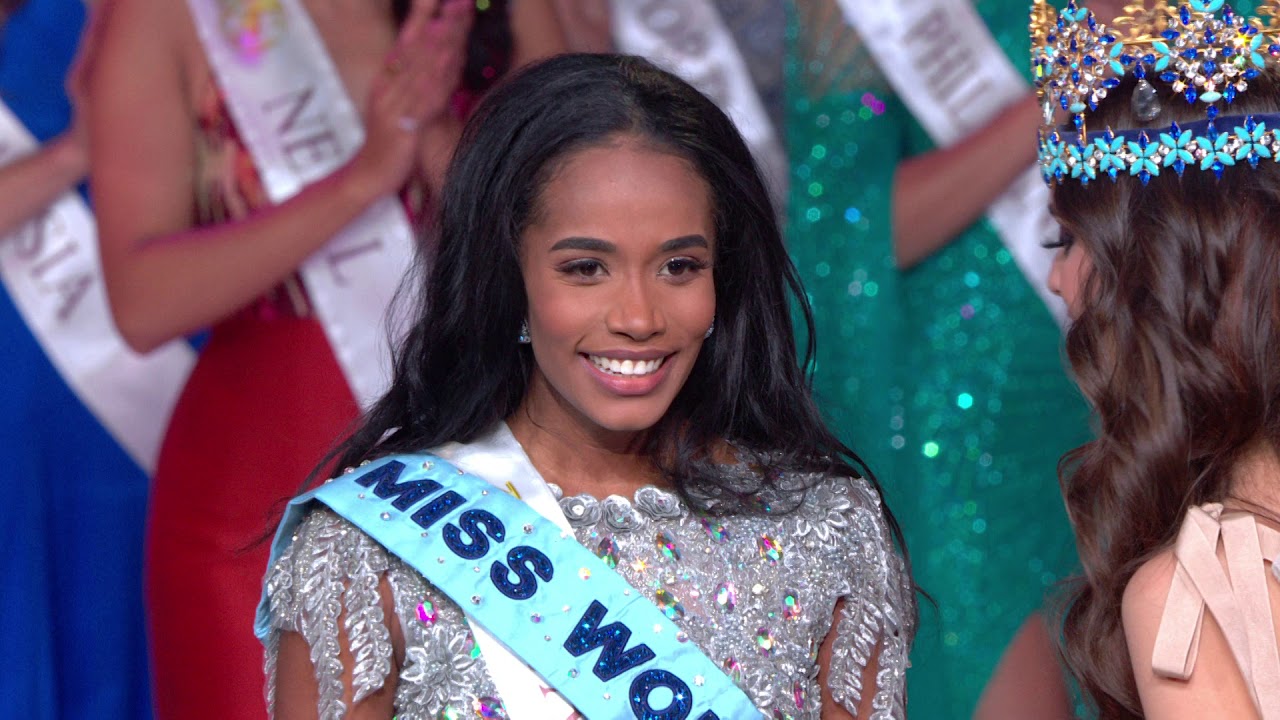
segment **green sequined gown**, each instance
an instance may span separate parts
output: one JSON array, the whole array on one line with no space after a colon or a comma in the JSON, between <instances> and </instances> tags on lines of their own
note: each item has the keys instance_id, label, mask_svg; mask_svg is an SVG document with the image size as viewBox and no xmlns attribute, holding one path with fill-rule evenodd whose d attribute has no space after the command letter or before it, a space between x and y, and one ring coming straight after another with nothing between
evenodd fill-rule
<instances>
[{"instance_id":1,"label":"green sequined gown","mask_svg":"<svg viewBox=\"0 0 1280 720\"><path fill-rule=\"evenodd\" d=\"M937 602L937 611L925 602L908 677L909 715L926 720L969 717L1004 648L1029 614L1041 607L1052 585L1078 568L1074 543L1057 485L1056 464L1061 455L1089 438L1087 407L1066 374L1060 351L1061 331L990 225L982 220L916 268L901 273L893 267L891 243L891 187L897 164L934 148L830 0L799 0L789 7L787 128L792 170L788 225L790 247L814 306L819 350L815 390L824 411L846 442L861 454L884 484L886 501L903 526L917 581ZM1028 66L1027 0L978 0L976 5L1016 68Z\"/></svg>"}]
</instances>

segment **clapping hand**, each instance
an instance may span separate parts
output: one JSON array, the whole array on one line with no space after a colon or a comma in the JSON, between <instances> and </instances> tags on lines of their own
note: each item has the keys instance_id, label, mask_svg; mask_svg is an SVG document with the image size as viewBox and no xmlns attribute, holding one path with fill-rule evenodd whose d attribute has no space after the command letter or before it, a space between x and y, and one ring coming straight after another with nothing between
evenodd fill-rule
<instances>
[{"instance_id":1,"label":"clapping hand","mask_svg":"<svg viewBox=\"0 0 1280 720\"><path fill-rule=\"evenodd\" d=\"M394 193L416 169L423 139L437 125L448 122L450 98L458 86L465 65L467 40L474 17L474 4L469 0L415 0L381 72L374 80L365 120L367 133L366 144L352 161L373 179L378 193Z\"/></svg>"}]
</instances>

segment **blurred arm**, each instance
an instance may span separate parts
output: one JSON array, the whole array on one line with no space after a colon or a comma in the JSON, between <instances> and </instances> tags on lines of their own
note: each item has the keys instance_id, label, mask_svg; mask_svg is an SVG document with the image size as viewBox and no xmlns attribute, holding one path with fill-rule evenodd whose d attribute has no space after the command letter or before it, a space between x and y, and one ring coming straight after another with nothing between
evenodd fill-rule
<instances>
[{"instance_id":1,"label":"blurred arm","mask_svg":"<svg viewBox=\"0 0 1280 720\"><path fill-rule=\"evenodd\" d=\"M567 44L554 4L551 0L514 0L510 7L513 48L512 66L513 70L541 59L568 51Z\"/></svg>"},{"instance_id":2,"label":"blurred arm","mask_svg":"<svg viewBox=\"0 0 1280 720\"><path fill-rule=\"evenodd\" d=\"M399 158L413 153L398 146L373 122L369 140L353 160L331 176L312 185L280 205L258 211L245 220L195 229L193 212L196 122L185 53L201 51L184 4L167 0L115 0L106 15L100 51L89 80L89 120L92 181L107 289L116 323L123 337L135 350L146 351L227 317L285 279L310 255L379 196L395 190L407 172L407 163Z\"/></svg>"},{"instance_id":3,"label":"blurred arm","mask_svg":"<svg viewBox=\"0 0 1280 720\"><path fill-rule=\"evenodd\" d=\"M8 234L49 207L52 203L82 180L87 172L87 155L73 135L68 133L55 138L33 153L0 168L0 236Z\"/></svg>"},{"instance_id":4,"label":"blurred arm","mask_svg":"<svg viewBox=\"0 0 1280 720\"><path fill-rule=\"evenodd\" d=\"M1003 111L984 127L949 148L940 149L905 160L899 166L894 180L892 213L895 262L900 269L909 269L939 250L981 217L989 205L1004 192L1017 177L1036 161L1035 132L1041 123L1041 109L1033 94Z\"/></svg>"}]
</instances>

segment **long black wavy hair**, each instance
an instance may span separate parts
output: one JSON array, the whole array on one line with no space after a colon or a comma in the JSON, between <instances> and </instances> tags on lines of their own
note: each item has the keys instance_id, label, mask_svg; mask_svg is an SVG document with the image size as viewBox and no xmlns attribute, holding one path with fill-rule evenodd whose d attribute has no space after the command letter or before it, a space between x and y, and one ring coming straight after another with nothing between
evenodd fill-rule
<instances>
[{"instance_id":1,"label":"long black wavy hair","mask_svg":"<svg viewBox=\"0 0 1280 720\"><path fill-rule=\"evenodd\" d=\"M785 511L801 501L804 487L779 487L782 473L798 471L873 478L859 458L827 429L811 397L805 368L814 350L811 312L783 243L766 187L745 143L728 117L711 101L683 81L638 57L576 54L559 56L529 68L496 87L482 102L464 130L440 196L434 251L422 251L426 282L416 282L416 317L396 355L393 385L336 453L339 468L394 453L422 451L451 441L470 442L515 412L525 396L535 362L531 350L516 341L527 307L518 246L550 175L575 152L629 135L690 162L711 191L715 233L716 329L667 413L647 435L645 450L665 477L692 506L708 511L706 499L715 497L716 512ZM760 469L757 487L728 486L714 456L727 440ZM794 306L808 328L804 365L798 362L792 316ZM886 510L896 540L901 546L901 532ZM767 489L770 507L755 501Z\"/></svg>"}]
</instances>

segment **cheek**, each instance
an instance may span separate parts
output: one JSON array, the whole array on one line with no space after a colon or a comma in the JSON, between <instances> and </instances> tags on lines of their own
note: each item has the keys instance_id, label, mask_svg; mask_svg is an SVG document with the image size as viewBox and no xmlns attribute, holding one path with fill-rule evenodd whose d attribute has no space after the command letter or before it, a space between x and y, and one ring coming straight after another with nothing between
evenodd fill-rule
<instances>
[{"instance_id":1,"label":"cheek","mask_svg":"<svg viewBox=\"0 0 1280 720\"><path fill-rule=\"evenodd\" d=\"M599 323L598 305L584 302L571 289L552 283L544 283L542 287L529 287L529 323L543 339L559 342L578 339L592 326Z\"/></svg>"},{"instance_id":2,"label":"cheek","mask_svg":"<svg viewBox=\"0 0 1280 720\"><path fill-rule=\"evenodd\" d=\"M680 319L681 325L694 329L700 329L703 333L716 317L716 296L713 279L708 275L704 281L700 281L694 286L693 291L673 302L674 312Z\"/></svg>"}]
</instances>

